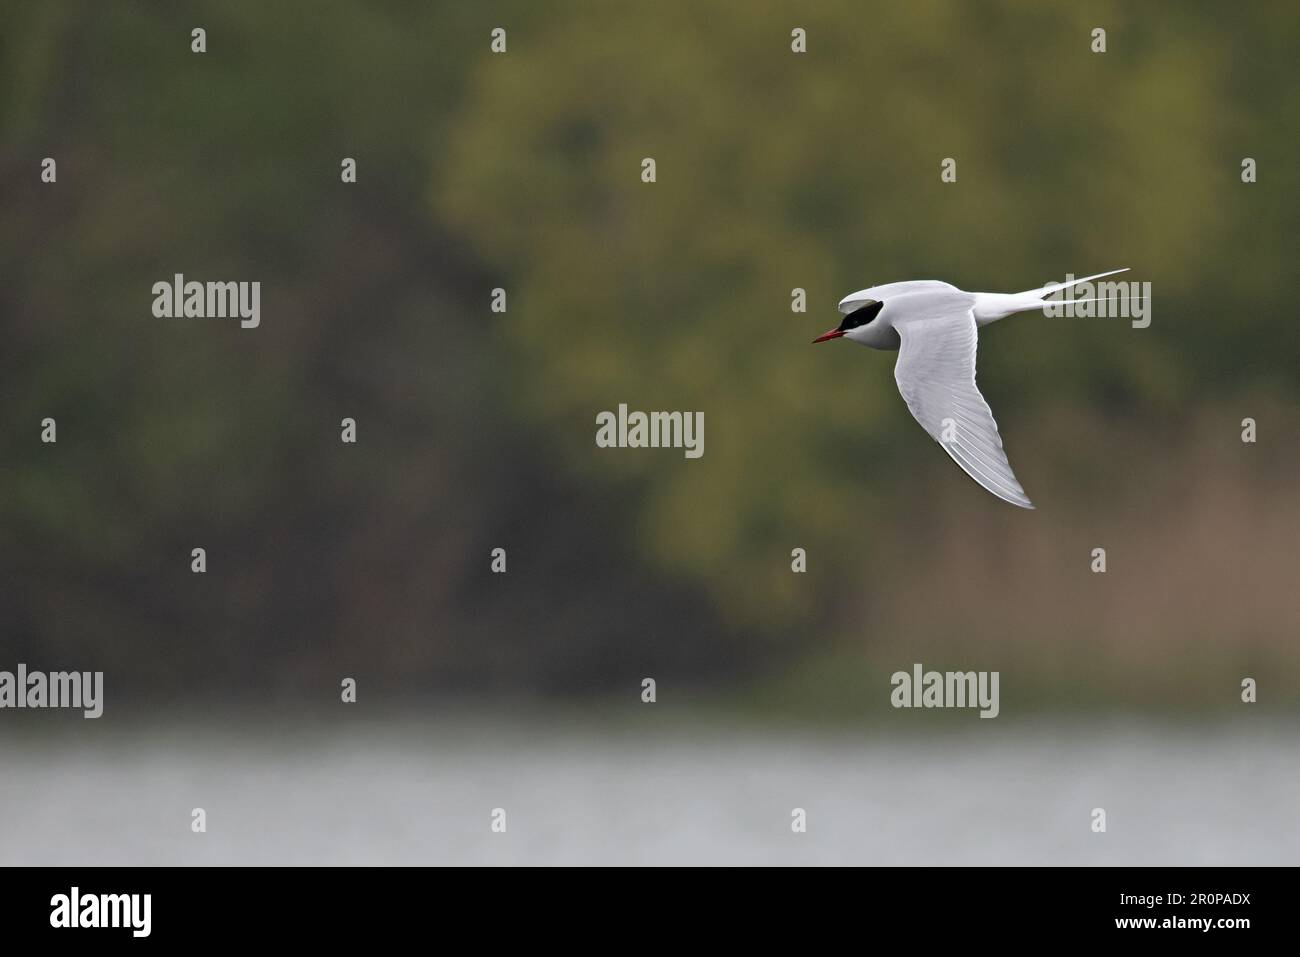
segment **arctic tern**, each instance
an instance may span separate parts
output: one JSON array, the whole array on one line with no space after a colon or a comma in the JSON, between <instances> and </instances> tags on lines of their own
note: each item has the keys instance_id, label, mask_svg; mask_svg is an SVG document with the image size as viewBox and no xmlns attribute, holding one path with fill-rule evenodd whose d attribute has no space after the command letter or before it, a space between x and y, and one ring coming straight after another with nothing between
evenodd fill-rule
<instances>
[{"instance_id":1,"label":"arctic tern","mask_svg":"<svg viewBox=\"0 0 1300 957\"><path fill-rule=\"evenodd\" d=\"M977 329L1018 312L1097 300L1046 300L1048 296L1078 284L1125 272L1126 268L1014 294L965 292L943 281L926 280L897 282L853 292L837 305L844 318L840 325L815 339L814 343L842 337L875 349L899 351L894 373L899 390L913 416L967 474L995 496L1024 509L1035 508L1011 470L992 412L975 384Z\"/></svg>"}]
</instances>

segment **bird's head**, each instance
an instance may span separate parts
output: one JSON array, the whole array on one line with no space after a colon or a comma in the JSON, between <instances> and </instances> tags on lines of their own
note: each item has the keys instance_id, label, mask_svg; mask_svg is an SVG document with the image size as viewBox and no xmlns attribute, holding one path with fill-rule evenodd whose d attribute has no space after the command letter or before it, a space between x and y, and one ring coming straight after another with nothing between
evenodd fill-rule
<instances>
[{"instance_id":1,"label":"bird's head","mask_svg":"<svg viewBox=\"0 0 1300 957\"><path fill-rule=\"evenodd\" d=\"M860 331L877 316L883 307L883 302L868 298L856 298L854 294L841 301L838 308L845 316L838 327L825 333L812 341L816 343L842 337L856 340Z\"/></svg>"}]
</instances>

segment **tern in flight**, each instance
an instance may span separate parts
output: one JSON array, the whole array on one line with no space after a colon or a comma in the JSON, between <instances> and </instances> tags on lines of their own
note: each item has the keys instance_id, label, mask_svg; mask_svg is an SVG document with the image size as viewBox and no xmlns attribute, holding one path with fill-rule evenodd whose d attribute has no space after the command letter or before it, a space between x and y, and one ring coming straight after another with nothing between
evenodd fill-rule
<instances>
[{"instance_id":1,"label":"tern in flight","mask_svg":"<svg viewBox=\"0 0 1300 957\"><path fill-rule=\"evenodd\" d=\"M842 337L876 349L900 351L894 370L898 388L912 415L962 469L989 492L1010 503L1026 509L1034 508L1010 467L992 412L978 389L975 381L978 328L1018 312L1097 300L1050 300L1046 297L1080 283L1127 271L1121 269L1016 294L968 293L945 282L928 280L897 282L865 289L846 296L837 306L844 318L838 327L814 339L815 343Z\"/></svg>"}]
</instances>

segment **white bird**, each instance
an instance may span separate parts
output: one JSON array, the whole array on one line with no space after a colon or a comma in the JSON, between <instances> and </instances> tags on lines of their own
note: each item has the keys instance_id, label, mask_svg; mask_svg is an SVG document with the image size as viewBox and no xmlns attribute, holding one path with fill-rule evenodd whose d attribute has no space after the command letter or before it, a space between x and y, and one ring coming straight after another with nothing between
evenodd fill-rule
<instances>
[{"instance_id":1,"label":"white bird","mask_svg":"<svg viewBox=\"0 0 1300 957\"><path fill-rule=\"evenodd\" d=\"M904 281L868 288L848 295L837 305L844 318L838 327L814 339L814 343L842 337L876 349L900 351L894 370L898 388L912 415L966 473L991 493L1012 504L1029 509L1034 507L1010 468L992 412L975 384L977 328L1018 312L1096 300L1045 300L1048 296L1080 283L1128 271L1120 269L1015 294L970 293L938 280Z\"/></svg>"}]
</instances>

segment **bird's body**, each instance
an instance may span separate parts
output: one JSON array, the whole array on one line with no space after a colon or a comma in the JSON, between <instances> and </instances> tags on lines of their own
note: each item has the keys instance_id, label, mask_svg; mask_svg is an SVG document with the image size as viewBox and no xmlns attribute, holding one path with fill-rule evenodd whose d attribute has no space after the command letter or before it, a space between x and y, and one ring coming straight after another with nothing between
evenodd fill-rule
<instances>
[{"instance_id":1,"label":"bird's body","mask_svg":"<svg viewBox=\"0 0 1300 957\"><path fill-rule=\"evenodd\" d=\"M897 282L861 290L843 298L838 308L845 318L839 327L813 341L843 337L875 349L900 351L894 373L901 396L918 422L970 476L991 493L1012 504L1032 510L1033 506L1010 468L994 418L975 383L978 328L1018 312L1042 308L1050 303L1044 297L1082 282L1126 271L1114 271L1016 294L968 293L945 282L929 280Z\"/></svg>"}]
</instances>

